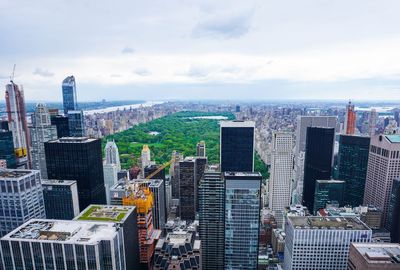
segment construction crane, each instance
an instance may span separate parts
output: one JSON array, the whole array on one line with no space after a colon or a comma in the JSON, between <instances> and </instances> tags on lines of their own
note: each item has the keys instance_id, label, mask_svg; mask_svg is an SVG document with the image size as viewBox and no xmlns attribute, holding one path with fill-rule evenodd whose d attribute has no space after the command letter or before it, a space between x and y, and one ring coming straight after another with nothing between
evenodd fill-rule
<instances>
[{"instance_id":1,"label":"construction crane","mask_svg":"<svg viewBox=\"0 0 400 270\"><path fill-rule=\"evenodd\" d=\"M156 170L147 176L146 179L150 179L156 175L161 171L171 164L174 160L175 159L171 159L171 160L165 163Z\"/></svg>"}]
</instances>

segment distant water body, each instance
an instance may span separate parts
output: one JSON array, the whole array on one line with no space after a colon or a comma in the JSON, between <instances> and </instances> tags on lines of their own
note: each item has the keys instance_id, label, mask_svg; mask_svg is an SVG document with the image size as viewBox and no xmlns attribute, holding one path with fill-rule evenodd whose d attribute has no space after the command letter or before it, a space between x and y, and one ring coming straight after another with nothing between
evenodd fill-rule
<instances>
[{"instance_id":1,"label":"distant water body","mask_svg":"<svg viewBox=\"0 0 400 270\"><path fill-rule=\"evenodd\" d=\"M165 103L161 101L146 101L146 102L138 104L125 105L119 106L114 106L101 109L89 110L84 111L84 114L87 115L92 115L98 113L105 113L112 112L114 111L127 109L127 110L131 108L133 109L141 107L150 107L155 105Z\"/></svg>"}]
</instances>

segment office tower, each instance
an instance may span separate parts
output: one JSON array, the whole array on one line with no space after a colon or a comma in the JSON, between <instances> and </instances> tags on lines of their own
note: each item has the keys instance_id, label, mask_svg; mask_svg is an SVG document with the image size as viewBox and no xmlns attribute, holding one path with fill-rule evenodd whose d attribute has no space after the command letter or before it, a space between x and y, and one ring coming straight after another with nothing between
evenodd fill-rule
<instances>
[{"instance_id":1,"label":"office tower","mask_svg":"<svg viewBox=\"0 0 400 270\"><path fill-rule=\"evenodd\" d=\"M118 178L118 169L116 164L103 164L104 183L105 187L106 197L106 203L109 204L110 204L110 189L113 185L117 183L119 179Z\"/></svg>"},{"instance_id":2,"label":"office tower","mask_svg":"<svg viewBox=\"0 0 400 270\"><path fill-rule=\"evenodd\" d=\"M328 128L308 127L307 130L305 158L304 172L303 193L302 200L303 198L303 204L309 209L313 209L314 203L314 193L316 180L327 179L331 179L332 159L333 155L334 141L335 130L332 128Z\"/></svg>"},{"instance_id":3,"label":"office tower","mask_svg":"<svg viewBox=\"0 0 400 270\"><path fill-rule=\"evenodd\" d=\"M173 161L170 166L171 183L172 191L172 198L177 199L179 199L179 162L183 160L183 156L184 155L180 154L174 150L172 153L171 161L172 159Z\"/></svg>"},{"instance_id":4,"label":"office tower","mask_svg":"<svg viewBox=\"0 0 400 270\"><path fill-rule=\"evenodd\" d=\"M293 174L293 134L286 132L278 132L274 131L272 135L271 164L269 187L269 208L275 212L275 217L279 227L281 227L283 222L283 214L286 207L290 206L291 200L291 185Z\"/></svg>"},{"instance_id":5,"label":"office tower","mask_svg":"<svg viewBox=\"0 0 400 270\"><path fill-rule=\"evenodd\" d=\"M380 270L385 269L389 270L400 269L400 244L380 243L351 243L349 253L348 266L347 270Z\"/></svg>"},{"instance_id":6,"label":"office tower","mask_svg":"<svg viewBox=\"0 0 400 270\"><path fill-rule=\"evenodd\" d=\"M45 209L43 197L42 186L40 182L40 172L33 170L11 170L8 169L4 170L0 170L0 236L3 236L22 224L32 218L45 218Z\"/></svg>"},{"instance_id":7,"label":"office tower","mask_svg":"<svg viewBox=\"0 0 400 270\"><path fill-rule=\"evenodd\" d=\"M343 270L347 269L347 265L350 243L359 242L363 243L371 241L372 231L363 223L358 218L328 217L318 217L306 216L302 217L296 216L291 216L286 219L285 233L286 232L284 259L283 269L288 270L319 269L330 270Z\"/></svg>"},{"instance_id":8,"label":"office tower","mask_svg":"<svg viewBox=\"0 0 400 270\"><path fill-rule=\"evenodd\" d=\"M18 87L12 80L10 83L6 85L6 90L5 94L6 98L6 108L8 120L9 130L12 131L16 158L17 167L30 167L30 154L29 143L30 141L27 123L26 115L26 111L24 98L24 94L22 86Z\"/></svg>"},{"instance_id":9,"label":"office tower","mask_svg":"<svg viewBox=\"0 0 400 270\"><path fill-rule=\"evenodd\" d=\"M254 169L254 135L255 123L251 121L222 121L220 125L220 164L222 172L231 171L252 172Z\"/></svg>"},{"instance_id":10,"label":"office tower","mask_svg":"<svg viewBox=\"0 0 400 270\"><path fill-rule=\"evenodd\" d=\"M197 193L196 180L196 162L195 158L189 157L179 162L179 188L180 210L180 218L184 220L193 221L195 220L196 210Z\"/></svg>"},{"instance_id":11,"label":"office tower","mask_svg":"<svg viewBox=\"0 0 400 270\"><path fill-rule=\"evenodd\" d=\"M108 164L113 164L117 165L118 170L122 170L121 169L119 154L118 148L114 141L108 141L106 144L104 151L105 151L105 163Z\"/></svg>"},{"instance_id":12,"label":"office tower","mask_svg":"<svg viewBox=\"0 0 400 270\"><path fill-rule=\"evenodd\" d=\"M386 228L390 231L391 241L395 243L400 243L400 178L397 178L393 180L392 188L389 199L388 216Z\"/></svg>"},{"instance_id":13,"label":"office tower","mask_svg":"<svg viewBox=\"0 0 400 270\"><path fill-rule=\"evenodd\" d=\"M45 150L47 169L49 179L56 179L60 180L69 179L76 180L78 189L79 204L81 211L91 204L106 204L106 198L104 180L104 176L102 166L102 155L101 142L99 139L66 137L51 141L45 143Z\"/></svg>"},{"instance_id":14,"label":"office tower","mask_svg":"<svg viewBox=\"0 0 400 270\"><path fill-rule=\"evenodd\" d=\"M212 167L208 167L205 172L203 177L200 181L198 193L199 209L199 235L202 242L201 248L202 268L212 270L220 270L224 269L224 241L225 229L224 224L225 210L225 189L224 182L218 168Z\"/></svg>"},{"instance_id":15,"label":"office tower","mask_svg":"<svg viewBox=\"0 0 400 270\"><path fill-rule=\"evenodd\" d=\"M297 204L302 204L303 186L304 174L304 170L305 152L301 151L298 155L293 158L295 159L294 166L294 172L293 170L294 176L294 186L293 190L292 203Z\"/></svg>"},{"instance_id":16,"label":"office tower","mask_svg":"<svg viewBox=\"0 0 400 270\"><path fill-rule=\"evenodd\" d=\"M196 152L196 156L201 157L206 157L206 146L205 141L199 141L201 142L197 143Z\"/></svg>"},{"instance_id":17,"label":"office tower","mask_svg":"<svg viewBox=\"0 0 400 270\"><path fill-rule=\"evenodd\" d=\"M320 209L325 208L327 203L332 202L338 202L339 206L343 206L344 198L345 185L345 181L335 180L317 180L315 185L314 204L314 214Z\"/></svg>"},{"instance_id":18,"label":"office tower","mask_svg":"<svg viewBox=\"0 0 400 270\"><path fill-rule=\"evenodd\" d=\"M78 269L129 270L124 263L125 258L123 250L124 246L117 243L123 243L123 228L119 227L114 224L100 221L96 222L59 220L37 219L31 219L4 237L0 240L3 257L2 264L4 269L19 269L23 270L34 269ZM132 250L129 251L134 254Z\"/></svg>"},{"instance_id":19,"label":"office tower","mask_svg":"<svg viewBox=\"0 0 400 270\"><path fill-rule=\"evenodd\" d=\"M120 266L116 269L139 269L139 246L138 237L137 214L137 208L134 206L120 206L98 205L90 205L75 218L76 221L86 221L96 223L102 221L115 224L122 232L122 238L118 244L120 247L120 252L124 254L123 258L120 262L116 262L116 264L120 263Z\"/></svg>"},{"instance_id":20,"label":"office tower","mask_svg":"<svg viewBox=\"0 0 400 270\"><path fill-rule=\"evenodd\" d=\"M340 135L339 143L338 164L338 179L345 181L345 195L344 202L346 205L350 205L354 207L361 205L363 201L366 177L367 172L370 137L365 137L350 135Z\"/></svg>"},{"instance_id":21,"label":"office tower","mask_svg":"<svg viewBox=\"0 0 400 270\"><path fill-rule=\"evenodd\" d=\"M144 169L144 177L146 178L157 171L160 167L160 165L152 164L147 166ZM151 179L161 179L165 181L165 169L162 169L153 176L152 175Z\"/></svg>"},{"instance_id":22,"label":"office tower","mask_svg":"<svg viewBox=\"0 0 400 270\"><path fill-rule=\"evenodd\" d=\"M125 179L130 180L130 178L129 171L127 170L120 170L119 172L118 170L117 176L118 180Z\"/></svg>"},{"instance_id":23,"label":"office tower","mask_svg":"<svg viewBox=\"0 0 400 270\"><path fill-rule=\"evenodd\" d=\"M63 104L64 113L66 116L69 111L74 111L78 109L77 101L76 86L75 80L74 76L69 76L63 80L62 84Z\"/></svg>"},{"instance_id":24,"label":"office tower","mask_svg":"<svg viewBox=\"0 0 400 270\"><path fill-rule=\"evenodd\" d=\"M44 202L46 213L46 219L58 219L71 220L79 214L79 205L77 184L76 181L70 180L42 180Z\"/></svg>"},{"instance_id":25,"label":"office tower","mask_svg":"<svg viewBox=\"0 0 400 270\"><path fill-rule=\"evenodd\" d=\"M225 263L225 269L257 269L259 232L260 222L260 193L262 177L260 173L240 172L225 172L223 176L225 181Z\"/></svg>"},{"instance_id":26,"label":"office tower","mask_svg":"<svg viewBox=\"0 0 400 270\"><path fill-rule=\"evenodd\" d=\"M350 100L347 106L346 105L346 110L344 126L344 133L348 135L352 135L355 133L356 123L356 115L355 108L353 104L352 105Z\"/></svg>"},{"instance_id":27,"label":"office tower","mask_svg":"<svg viewBox=\"0 0 400 270\"><path fill-rule=\"evenodd\" d=\"M74 137L82 137L86 136L84 118L83 111L81 110L76 110L74 111L68 111L68 120L69 132L69 136Z\"/></svg>"},{"instance_id":28,"label":"office tower","mask_svg":"<svg viewBox=\"0 0 400 270\"><path fill-rule=\"evenodd\" d=\"M56 126L57 132L57 137L60 138L65 137L69 137L70 135L68 117L66 116L58 115L54 115L56 116L51 115L50 119L51 121L51 125L52 125Z\"/></svg>"},{"instance_id":29,"label":"office tower","mask_svg":"<svg viewBox=\"0 0 400 270\"><path fill-rule=\"evenodd\" d=\"M374 205L383 211L383 221L387 226L388 208L392 186L394 179L400 176L400 135L378 135L371 138L366 181L364 197L364 205Z\"/></svg>"},{"instance_id":30,"label":"office tower","mask_svg":"<svg viewBox=\"0 0 400 270\"><path fill-rule=\"evenodd\" d=\"M147 144L144 144L141 153L141 160L142 172L144 172L144 168L149 165L151 164L151 152Z\"/></svg>"},{"instance_id":31,"label":"office tower","mask_svg":"<svg viewBox=\"0 0 400 270\"><path fill-rule=\"evenodd\" d=\"M0 159L2 160L6 160L7 166L9 168L16 168L17 164L16 162L16 158L14 150L13 136L11 131L0 129Z\"/></svg>"},{"instance_id":32,"label":"office tower","mask_svg":"<svg viewBox=\"0 0 400 270\"><path fill-rule=\"evenodd\" d=\"M205 170L207 166L207 161L208 161L207 157L195 157L195 161L196 173L195 177L196 177L195 185L196 195L196 212L198 212L198 206L199 208L198 201L198 189L200 182L200 181L204 174Z\"/></svg>"},{"instance_id":33,"label":"office tower","mask_svg":"<svg viewBox=\"0 0 400 270\"><path fill-rule=\"evenodd\" d=\"M376 109L372 109L369 116L369 136L372 137L376 134L376 125L378 117L378 113L377 113Z\"/></svg>"},{"instance_id":34,"label":"office tower","mask_svg":"<svg viewBox=\"0 0 400 270\"><path fill-rule=\"evenodd\" d=\"M180 229L169 233L166 238L161 238L158 242L156 246L154 258L154 270L174 269L191 270L199 270L203 269L201 259L201 241L196 239L195 232Z\"/></svg>"},{"instance_id":35,"label":"office tower","mask_svg":"<svg viewBox=\"0 0 400 270\"><path fill-rule=\"evenodd\" d=\"M237 113L241 111L240 106L241 105L236 105L235 112Z\"/></svg>"},{"instance_id":36,"label":"office tower","mask_svg":"<svg viewBox=\"0 0 400 270\"><path fill-rule=\"evenodd\" d=\"M32 126L29 127L30 131L31 145L32 165L32 169L39 170L43 179L48 179L47 174L46 161L44 147L44 143L48 141L57 139L57 131L55 126L51 125L49 113L46 106L40 103L36 107L34 113L31 118L32 118Z\"/></svg>"},{"instance_id":37,"label":"office tower","mask_svg":"<svg viewBox=\"0 0 400 270\"><path fill-rule=\"evenodd\" d=\"M157 240L160 239L161 231L153 228L153 212L154 198L152 193L150 189L144 185L142 185L139 183L135 183L132 185L130 185L130 189L131 193L127 196L123 197L123 206L136 206L137 214L138 235L139 247L139 258L141 269L152 269L154 251Z\"/></svg>"}]
</instances>

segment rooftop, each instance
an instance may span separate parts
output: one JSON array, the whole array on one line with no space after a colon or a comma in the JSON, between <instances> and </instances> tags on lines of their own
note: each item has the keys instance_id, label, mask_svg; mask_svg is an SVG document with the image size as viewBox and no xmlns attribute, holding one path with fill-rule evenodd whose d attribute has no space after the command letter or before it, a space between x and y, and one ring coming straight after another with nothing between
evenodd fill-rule
<instances>
[{"instance_id":1,"label":"rooftop","mask_svg":"<svg viewBox=\"0 0 400 270\"><path fill-rule=\"evenodd\" d=\"M10 169L1 169L0 172L0 179L15 179L23 177L32 173L37 172L34 170L28 170Z\"/></svg>"},{"instance_id":2,"label":"rooftop","mask_svg":"<svg viewBox=\"0 0 400 270\"><path fill-rule=\"evenodd\" d=\"M330 216L320 217L322 216L289 216L288 219L292 224L295 229L310 229L333 230L370 230L370 228L365 225L362 221L355 217Z\"/></svg>"},{"instance_id":3,"label":"rooftop","mask_svg":"<svg viewBox=\"0 0 400 270\"><path fill-rule=\"evenodd\" d=\"M69 186L77 183L76 182L75 180L66 180L48 179L42 179L41 181L42 185L52 185Z\"/></svg>"},{"instance_id":4,"label":"rooftop","mask_svg":"<svg viewBox=\"0 0 400 270\"><path fill-rule=\"evenodd\" d=\"M231 176L236 177L261 177L261 174L258 172L224 172L224 176L227 177Z\"/></svg>"},{"instance_id":5,"label":"rooftop","mask_svg":"<svg viewBox=\"0 0 400 270\"><path fill-rule=\"evenodd\" d=\"M3 240L21 239L33 241L45 241L86 244L90 243L93 244L105 239L112 239L118 230L113 223L90 222L63 220L32 219L19 227L2 238Z\"/></svg>"},{"instance_id":6,"label":"rooftop","mask_svg":"<svg viewBox=\"0 0 400 270\"><path fill-rule=\"evenodd\" d=\"M400 264L400 244L388 243L353 243L354 248L364 257L364 259L370 263L389 263Z\"/></svg>"},{"instance_id":7,"label":"rooftop","mask_svg":"<svg viewBox=\"0 0 400 270\"><path fill-rule=\"evenodd\" d=\"M47 142L50 143L82 143L91 142L97 140L97 139L85 137L63 137L58 139Z\"/></svg>"},{"instance_id":8,"label":"rooftop","mask_svg":"<svg viewBox=\"0 0 400 270\"><path fill-rule=\"evenodd\" d=\"M331 180L317 180L318 183L322 183L337 184L341 184L346 182L341 180L329 179Z\"/></svg>"},{"instance_id":9,"label":"rooftop","mask_svg":"<svg viewBox=\"0 0 400 270\"><path fill-rule=\"evenodd\" d=\"M392 143L400 143L400 135L383 135Z\"/></svg>"},{"instance_id":10,"label":"rooftop","mask_svg":"<svg viewBox=\"0 0 400 270\"><path fill-rule=\"evenodd\" d=\"M90 205L77 216L74 220L100 221L111 222L120 222L124 220L135 208L134 206L121 206L101 205Z\"/></svg>"},{"instance_id":11,"label":"rooftop","mask_svg":"<svg viewBox=\"0 0 400 270\"><path fill-rule=\"evenodd\" d=\"M254 129L255 125L255 122L251 121L245 121L236 120L232 121L221 121L220 124L221 127L253 127Z\"/></svg>"}]
</instances>

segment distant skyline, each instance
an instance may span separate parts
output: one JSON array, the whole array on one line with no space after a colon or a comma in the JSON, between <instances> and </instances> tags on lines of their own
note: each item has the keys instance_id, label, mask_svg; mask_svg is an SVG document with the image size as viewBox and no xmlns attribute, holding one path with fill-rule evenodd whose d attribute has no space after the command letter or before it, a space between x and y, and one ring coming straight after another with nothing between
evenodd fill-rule
<instances>
[{"instance_id":1,"label":"distant skyline","mask_svg":"<svg viewBox=\"0 0 400 270\"><path fill-rule=\"evenodd\" d=\"M397 100L400 93L400 17L398 13L400 2L395 0L376 1L372 0L334 1L323 0L283 1L260 0L256 1L184 1L176 0L134 1L42 0L35 2L27 0L0 0L0 88L3 94L14 64L16 64L15 83L24 85L26 101L44 100L61 102L62 98L61 83L65 77L72 75L76 77L78 102L98 100L161 100L184 99L259 100L320 99L351 100Z\"/></svg>"}]
</instances>

